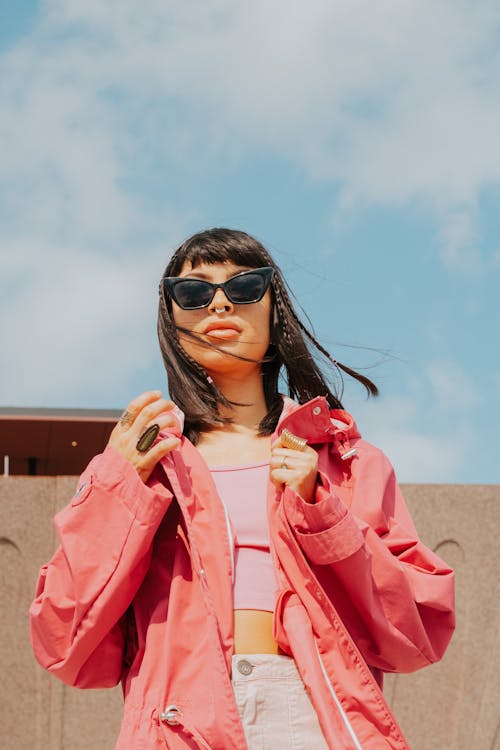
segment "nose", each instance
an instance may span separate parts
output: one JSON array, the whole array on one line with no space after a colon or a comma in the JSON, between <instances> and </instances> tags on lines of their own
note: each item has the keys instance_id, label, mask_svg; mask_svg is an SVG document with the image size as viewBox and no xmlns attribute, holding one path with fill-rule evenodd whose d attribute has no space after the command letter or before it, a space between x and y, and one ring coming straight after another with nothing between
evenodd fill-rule
<instances>
[{"instance_id":1,"label":"nose","mask_svg":"<svg viewBox=\"0 0 500 750\"><path fill-rule=\"evenodd\" d=\"M227 312L233 309L233 305L229 299L226 296L223 290L219 287L216 291L212 300L209 306L211 311L219 310L223 310Z\"/></svg>"}]
</instances>

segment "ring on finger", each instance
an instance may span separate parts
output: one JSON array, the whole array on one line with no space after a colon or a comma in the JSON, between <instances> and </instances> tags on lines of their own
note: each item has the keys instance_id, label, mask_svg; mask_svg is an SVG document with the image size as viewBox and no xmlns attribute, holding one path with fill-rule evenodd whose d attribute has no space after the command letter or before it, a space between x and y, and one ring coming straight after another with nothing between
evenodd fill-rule
<instances>
[{"instance_id":1,"label":"ring on finger","mask_svg":"<svg viewBox=\"0 0 500 750\"><path fill-rule=\"evenodd\" d=\"M280 469L284 470L288 470L289 467L288 466L286 463L286 457L284 457L281 464Z\"/></svg>"},{"instance_id":2,"label":"ring on finger","mask_svg":"<svg viewBox=\"0 0 500 750\"><path fill-rule=\"evenodd\" d=\"M127 410L125 410L122 414L119 419L120 424L124 426L128 426L132 424L134 420L134 417L132 413Z\"/></svg>"},{"instance_id":3,"label":"ring on finger","mask_svg":"<svg viewBox=\"0 0 500 750\"><path fill-rule=\"evenodd\" d=\"M151 447L155 441L158 435L160 428L158 424L153 424L144 431L140 437L136 445L137 451L144 453L148 451Z\"/></svg>"},{"instance_id":4,"label":"ring on finger","mask_svg":"<svg viewBox=\"0 0 500 750\"><path fill-rule=\"evenodd\" d=\"M295 435L285 428L281 434L281 443L283 447L292 449L293 450L304 451L307 445L307 440L303 438L299 437Z\"/></svg>"}]
</instances>

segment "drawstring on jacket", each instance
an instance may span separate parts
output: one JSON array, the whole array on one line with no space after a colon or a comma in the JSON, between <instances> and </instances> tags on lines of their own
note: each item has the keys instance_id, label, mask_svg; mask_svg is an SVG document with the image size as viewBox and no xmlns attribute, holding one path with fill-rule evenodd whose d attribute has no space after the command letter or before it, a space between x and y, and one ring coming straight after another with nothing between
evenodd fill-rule
<instances>
[{"instance_id":1,"label":"drawstring on jacket","mask_svg":"<svg viewBox=\"0 0 500 750\"><path fill-rule=\"evenodd\" d=\"M166 747L168 748L168 738L165 723L174 726L179 726L195 740L201 750L213 750L195 727L191 726L186 723L181 709L176 704L171 704L166 707L164 711L160 712L156 709L153 712L153 717L159 728Z\"/></svg>"},{"instance_id":2,"label":"drawstring on jacket","mask_svg":"<svg viewBox=\"0 0 500 750\"><path fill-rule=\"evenodd\" d=\"M341 431L339 432L332 430L334 437L334 444L337 450L342 461L346 461L352 458L358 454L357 448L350 448L350 442L348 437L345 432Z\"/></svg>"}]
</instances>

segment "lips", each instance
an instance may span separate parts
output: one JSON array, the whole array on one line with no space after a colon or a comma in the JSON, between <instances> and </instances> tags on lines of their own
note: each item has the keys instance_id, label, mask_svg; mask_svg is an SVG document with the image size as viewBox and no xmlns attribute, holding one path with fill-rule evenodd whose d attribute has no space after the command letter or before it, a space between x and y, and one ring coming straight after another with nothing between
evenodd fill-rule
<instances>
[{"instance_id":1,"label":"lips","mask_svg":"<svg viewBox=\"0 0 500 750\"><path fill-rule=\"evenodd\" d=\"M235 338L240 332L240 327L233 322L229 321L216 320L208 324L205 329L204 333L208 336L221 339L228 339Z\"/></svg>"}]
</instances>

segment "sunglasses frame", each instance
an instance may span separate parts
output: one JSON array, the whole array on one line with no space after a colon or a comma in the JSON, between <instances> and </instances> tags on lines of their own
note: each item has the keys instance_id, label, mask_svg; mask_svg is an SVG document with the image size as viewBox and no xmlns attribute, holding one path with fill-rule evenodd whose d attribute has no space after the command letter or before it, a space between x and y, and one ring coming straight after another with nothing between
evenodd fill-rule
<instances>
[{"instance_id":1,"label":"sunglasses frame","mask_svg":"<svg viewBox=\"0 0 500 750\"><path fill-rule=\"evenodd\" d=\"M218 289L222 289L226 297L233 305L253 304L261 300L269 287L275 271L274 267L267 266L254 269L249 269L233 276L224 282L216 283L209 282L204 279L198 279L187 277L165 277L162 282L164 293L169 295L181 309L188 310L202 309L210 306ZM264 284L262 294L256 299L244 302L233 300L228 287L234 280L246 275L256 274L264 278ZM191 307L186 307L179 302L175 290L178 285L188 281L197 281L211 288L214 292L206 304L198 305Z\"/></svg>"}]
</instances>

